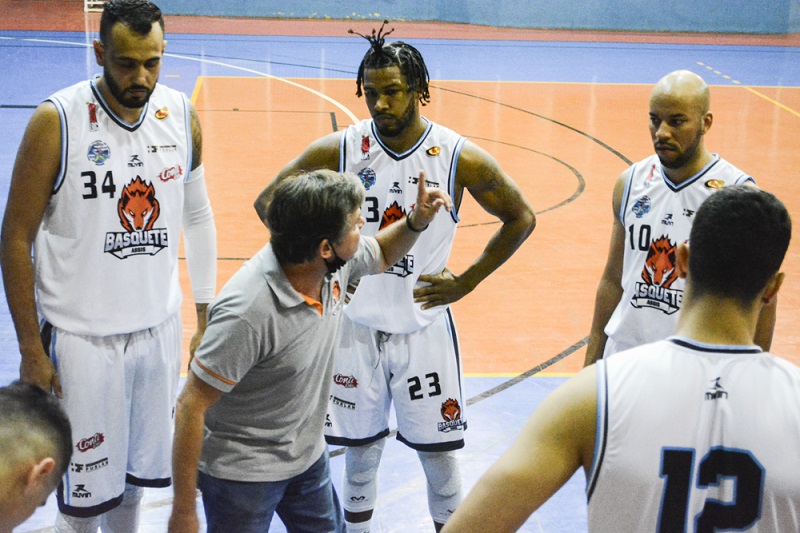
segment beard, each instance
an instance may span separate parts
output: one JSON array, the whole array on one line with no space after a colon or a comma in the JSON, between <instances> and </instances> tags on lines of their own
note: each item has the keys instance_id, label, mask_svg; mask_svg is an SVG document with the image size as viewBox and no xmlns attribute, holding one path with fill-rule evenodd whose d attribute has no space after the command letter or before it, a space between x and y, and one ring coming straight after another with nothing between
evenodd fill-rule
<instances>
[{"instance_id":1,"label":"beard","mask_svg":"<svg viewBox=\"0 0 800 533\"><path fill-rule=\"evenodd\" d=\"M414 117L414 106L412 101L404 112L403 115L398 118L392 117L389 115L379 115L373 116L373 122L379 134L383 137L391 138L401 134L412 124ZM375 120L376 117L379 118L383 116L394 118L392 126Z\"/></svg>"},{"instance_id":2,"label":"beard","mask_svg":"<svg viewBox=\"0 0 800 533\"><path fill-rule=\"evenodd\" d=\"M669 153L674 156L670 158L665 158L662 154L658 154L659 159L663 167L674 170L682 167L691 161L695 157L702 138L702 133L698 132L691 145L681 152L675 151Z\"/></svg>"},{"instance_id":3,"label":"beard","mask_svg":"<svg viewBox=\"0 0 800 533\"><path fill-rule=\"evenodd\" d=\"M103 76L107 86L112 95L122 106L133 109L140 109L148 102L153 90L141 85L135 85L123 90L110 74L105 67ZM142 97L133 96L127 93L130 90L143 90L147 93Z\"/></svg>"}]
</instances>

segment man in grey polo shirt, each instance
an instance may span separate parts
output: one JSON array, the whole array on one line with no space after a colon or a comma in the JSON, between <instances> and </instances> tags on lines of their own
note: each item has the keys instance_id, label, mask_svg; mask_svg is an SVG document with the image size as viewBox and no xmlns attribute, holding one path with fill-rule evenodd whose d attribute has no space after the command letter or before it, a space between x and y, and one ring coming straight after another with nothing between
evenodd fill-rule
<instances>
[{"instance_id":1,"label":"man in grey polo shirt","mask_svg":"<svg viewBox=\"0 0 800 533\"><path fill-rule=\"evenodd\" d=\"M174 502L169 532L196 532L199 528L195 507L196 487L202 489L208 532L267 532L275 510L290 531L344 532L344 523L339 502L330 479L323 429L331 381L333 353L348 283L364 275L382 273L405 254L441 208L450 209L450 197L441 190L426 188L423 173L419 177L417 202L405 221L390 225L373 238L359 235L364 222L361 212L364 190L357 176L320 169L277 183L264 219L272 240L234 275L209 309L208 326L202 343L190 365L189 379L178 400L173 456Z\"/></svg>"}]
</instances>

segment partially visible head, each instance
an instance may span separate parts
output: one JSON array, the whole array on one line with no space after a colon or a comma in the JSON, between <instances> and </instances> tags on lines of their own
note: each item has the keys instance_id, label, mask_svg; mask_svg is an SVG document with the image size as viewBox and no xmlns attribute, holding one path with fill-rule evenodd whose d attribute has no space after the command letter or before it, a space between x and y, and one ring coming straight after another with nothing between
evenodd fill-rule
<instances>
[{"instance_id":1,"label":"partially visible head","mask_svg":"<svg viewBox=\"0 0 800 533\"><path fill-rule=\"evenodd\" d=\"M430 101L429 86L429 74L423 58L416 48L402 41L396 41L386 44L385 39L393 30L383 33L384 26L389 22L385 20L379 30L373 29L371 36L360 35L352 30L348 31L367 39L371 46L364 56L359 66L357 77L357 96L362 96L362 86L366 69L382 69L394 66L398 67L410 91L415 92L420 104L425 105Z\"/></svg>"},{"instance_id":2,"label":"partially visible head","mask_svg":"<svg viewBox=\"0 0 800 533\"><path fill-rule=\"evenodd\" d=\"M693 162L701 155L704 147L703 137L712 125L713 117L709 110L710 102L709 88L701 77L689 71L682 70L670 73L659 80L651 91L650 102L650 131L655 150L663 166L669 169L677 169Z\"/></svg>"},{"instance_id":3,"label":"partially visible head","mask_svg":"<svg viewBox=\"0 0 800 533\"><path fill-rule=\"evenodd\" d=\"M19 382L0 388L0 447L3 457L0 467L0 526L13 528L31 516L36 508L44 503L51 492L55 489L70 463L72 452L71 427L68 418L55 397L36 386Z\"/></svg>"},{"instance_id":4,"label":"partially visible head","mask_svg":"<svg viewBox=\"0 0 800 533\"><path fill-rule=\"evenodd\" d=\"M783 203L770 193L748 186L731 186L722 189L705 200L695 215L690 235L690 248L688 272L694 296L711 295L736 300L744 308L751 306L778 272L788 247L791 235L791 219Z\"/></svg>"},{"instance_id":5,"label":"partially visible head","mask_svg":"<svg viewBox=\"0 0 800 533\"><path fill-rule=\"evenodd\" d=\"M164 20L160 9L154 4L145 0L112 0L105 5L100 24L100 38L94 45L98 64L104 67L103 77L114 98L126 108L142 108L148 100L160 73L161 59L166 43L164 39Z\"/></svg>"},{"instance_id":6,"label":"partially visible head","mask_svg":"<svg viewBox=\"0 0 800 533\"><path fill-rule=\"evenodd\" d=\"M327 240L344 259L349 259L352 255L349 250L344 251L338 246L352 233L354 222L359 230L361 226L360 207L363 201L365 192L360 179L352 174L321 169L285 179L276 185L266 210L264 222L270 232L273 251L282 264L298 264L315 259L318 255L322 241Z\"/></svg>"}]
</instances>

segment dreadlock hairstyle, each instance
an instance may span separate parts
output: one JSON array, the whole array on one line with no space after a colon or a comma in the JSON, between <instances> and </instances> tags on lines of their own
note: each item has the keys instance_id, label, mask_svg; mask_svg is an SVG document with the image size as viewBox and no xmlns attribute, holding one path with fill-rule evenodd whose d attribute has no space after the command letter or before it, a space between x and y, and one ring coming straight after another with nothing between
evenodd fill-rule
<instances>
[{"instance_id":1,"label":"dreadlock hairstyle","mask_svg":"<svg viewBox=\"0 0 800 533\"><path fill-rule=\"evenodd\" d=\"M371 35L363 35L351 29L347 33L358 35L369 41L371 46L364 56L359 66L357 77L357 96L361 97L365 69L375 69L384 68L397 65L404 76L410 89L419 93L419 103L424 106L430 101L429 86L429 73L420 52L412 46L401 41L397 41L386 44L384 39L393 32L394 27L384 33L384 29L389 20L385 20L378 30L373 29Z\"/></svg>"}]
</instances>

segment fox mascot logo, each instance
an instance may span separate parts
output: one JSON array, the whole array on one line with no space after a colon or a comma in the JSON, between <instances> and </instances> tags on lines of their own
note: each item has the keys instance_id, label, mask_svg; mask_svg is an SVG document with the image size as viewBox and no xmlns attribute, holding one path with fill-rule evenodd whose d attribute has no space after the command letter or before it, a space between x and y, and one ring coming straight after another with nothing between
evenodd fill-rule
<instances>
[{"instance_id":1,"label":"fox mascot logo","mask_svg":"<svg viewBox=\"0 0 800 533\"><path fill-rule=\"evenodd\" d=\"M155 196L155 190L152 184L144 181L138 176L124 187L118 205L118 213L121 224L129 233L138 230L151 230L160 213L159 203Z\"/></svg>"},{"instance_id":2,"label":"fox mascot logo","mask_svg":"<svg viewBox=\"0 0 800 533\"><path fill-rule=\"evenodd\" d=\"M440 412L444 422L438 423L438 431L443 432L449 432L453 430L461 430L465 428L466 422L461 418L462 412L458 400L449 398L442 403Z\"/></svg>"},{"instance_id":3,"label":"fox mascot logo","mask_svg":"<svg viewBox=\"0 0 800 533\"><path fill-rule=\"evenodd\" d=\"M642 273L642 278L647 284L665 288L669 288L674 282L679 277L675 266L676 260L676 246L670 242L669 237L664 236L652 242L648 253Z\"/></svg>"},{"instance_id":4,"label":"fox mascot logo","mask_svg":"<svg viewBox=\"0 0 800 533\"><path fill-rule=\"evenodd\" d=\"M445 421L453 421L459 419L461 414L461 410L458 401L450 398L441 404L441 415Z\"/></svg>"}]
</instances>

